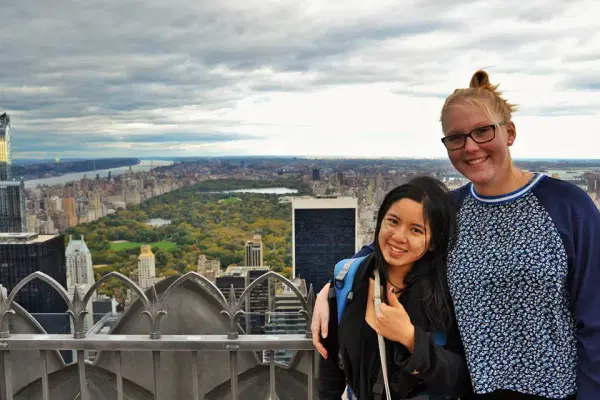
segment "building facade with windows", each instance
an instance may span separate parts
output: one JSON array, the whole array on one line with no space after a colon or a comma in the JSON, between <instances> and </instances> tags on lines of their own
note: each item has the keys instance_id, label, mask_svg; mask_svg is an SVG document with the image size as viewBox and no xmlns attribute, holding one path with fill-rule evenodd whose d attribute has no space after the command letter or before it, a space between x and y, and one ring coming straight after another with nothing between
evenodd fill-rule
<instances>
[{"instance_id":1,"label":"building facade with windows","mask_svg":"<svg viewBox=\"0 0 600 400\"><path fill-rule=\"evenodd\" d=\"M335 264L342 259L353 257L357 250L357 239L358 201L355 197L306 198L301 197L292 199L292 218L293 277L305 279L308 288L311 284L315 291L319 291L330 278Z\"/></svg>"}]
</instances>

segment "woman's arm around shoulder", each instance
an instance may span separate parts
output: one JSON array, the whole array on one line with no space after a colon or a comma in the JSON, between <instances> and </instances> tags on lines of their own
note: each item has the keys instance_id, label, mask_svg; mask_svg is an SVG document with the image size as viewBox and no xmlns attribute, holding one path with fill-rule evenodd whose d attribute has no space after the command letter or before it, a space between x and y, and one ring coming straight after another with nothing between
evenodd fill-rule
<instances>
[{"instance_id":1,"label":"woman's arm around shoulder","mask_svg":"<svg viewBox=\"0 0 600 400\"><path fill-rule=\"evenodd\" d=\"M332 317L328 321L328 327L329 335L321 340L319 344L328 354L327 358L319 356L318 380L317 384L319 400L340 400L345 390L346 384L344 371L340 368L338 360L339 345L338 338L337 315L336 310L332 309L336 307L335 299L328 299L329 313Z\"/></svg>"}]
</instances>

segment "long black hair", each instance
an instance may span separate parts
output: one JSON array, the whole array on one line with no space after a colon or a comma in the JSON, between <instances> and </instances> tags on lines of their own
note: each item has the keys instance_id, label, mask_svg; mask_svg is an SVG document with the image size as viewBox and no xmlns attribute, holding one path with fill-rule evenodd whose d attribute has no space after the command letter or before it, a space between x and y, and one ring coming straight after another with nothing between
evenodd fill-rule
<instances>
[{"instance_id":1,"label":"long black hair","mask_svg":"<svg viewBox=\"0 0 600 400\"><path fill-rule=\"evenodd\" d=\"M426 316L432 326L449 329L452 322L452 313L450 296L447 283L446 258L455 241L456 235L456 210L455 205L445 185L437 179L426 176L420 176L412 179L407 183L393 189L386 195L378 212L375 234L375 265L387 281L388 276L387 265L382 253L378 238L384 218L392 205L402 199L410 199L423 205L424 215L424 221L429 223L430 233L430 239L424 253L420 259L416 261L404 279L405 288L414 284L421 285Z\"/></svg>"}]
</instances>

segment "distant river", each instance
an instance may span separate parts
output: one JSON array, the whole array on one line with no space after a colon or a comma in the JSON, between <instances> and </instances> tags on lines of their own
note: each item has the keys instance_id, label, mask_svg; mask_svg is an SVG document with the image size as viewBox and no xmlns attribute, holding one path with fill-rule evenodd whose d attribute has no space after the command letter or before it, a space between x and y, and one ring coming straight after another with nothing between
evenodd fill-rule
<instances>
[{"instance_id":1,"label":"distant river","mask_svg":"<svg viewBox=\"0 0 600 400\"><path fill-rule=\"evenodd\" d=\"M129 171L129 166L107 169L82 172L70 173L59 176L38 179L28 180L25 181L25 188L34 188L40 185L50 185L64 184L68 182L76 181L82 179L85 175L89 179L95 179L97 174L99 174L101 178L107 178L109 171L112 176L120 175ZM139 164L130 166L133 172L140 171L148 171L153 167L173 165L173 161L159 160L142 160Z\"/></svg>"}]
</instances>

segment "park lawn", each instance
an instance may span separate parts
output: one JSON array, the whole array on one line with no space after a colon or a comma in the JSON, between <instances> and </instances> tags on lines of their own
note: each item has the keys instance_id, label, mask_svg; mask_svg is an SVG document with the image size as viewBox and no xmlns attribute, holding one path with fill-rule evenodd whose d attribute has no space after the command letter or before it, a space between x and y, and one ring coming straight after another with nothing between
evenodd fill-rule
<instances>
[{"instance_id":1,"label":"park lawn","mask_svg":"<svg viewBox=\"0 0 600 400\"><path fill-rule=\"evenodd\" d=\"M134 248L141 248L142 245L149 244L153 249L160 248L169 251L177 247L177 245L175 242L167 241L162 241L150 243L144 243L124 241L122 242L111 242L110 245L111 249L117 251L126 250Z\"/></svg>"},{"instance_id":2,"label":"park lawn","mask_svg":"<svg viewBox=\"0 0 600 400\"><path fill-rule=\"evenodd\" d=\"M225 204L231 204L236 203L242 201L240 198L236 197L230 197L219 201Z\"/></svg>"}]
</instances>

